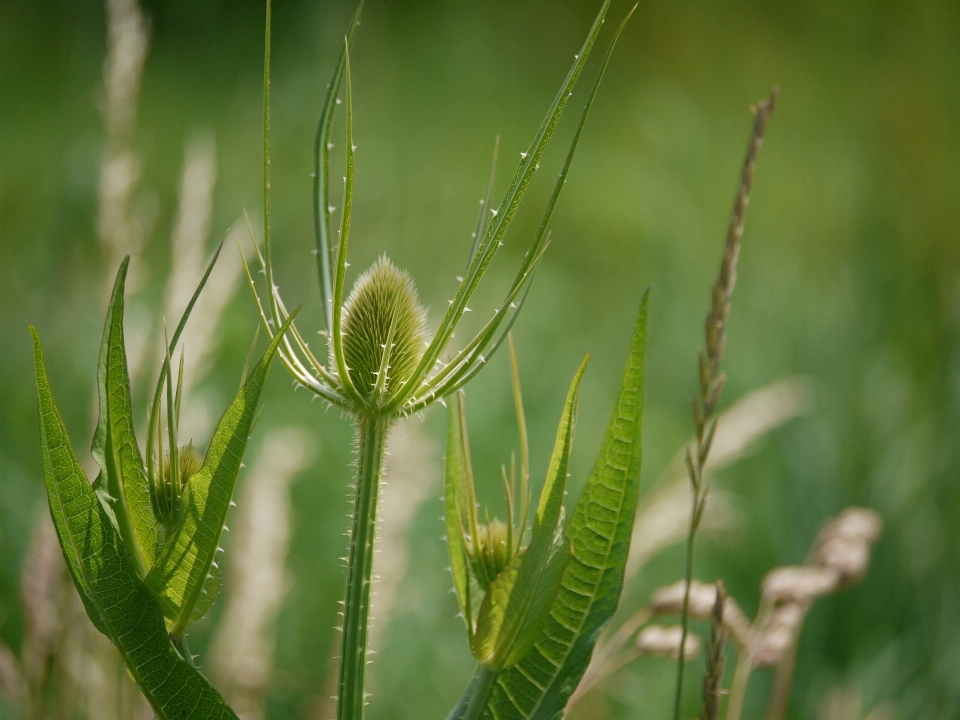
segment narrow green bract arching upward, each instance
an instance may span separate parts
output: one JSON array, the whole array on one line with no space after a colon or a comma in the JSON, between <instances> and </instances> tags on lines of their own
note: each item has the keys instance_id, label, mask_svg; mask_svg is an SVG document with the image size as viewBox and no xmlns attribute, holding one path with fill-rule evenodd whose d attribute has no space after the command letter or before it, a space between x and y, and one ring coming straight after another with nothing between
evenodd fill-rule
<instances>
[{"instance_id":1,"label":"narrow green bract arching upward","mask_svg":"<svg viewBox=\"0 0 960 720\"><path fill-rule=\"evenodd\" d=\"M292 316L274 339L222 417L211 440L201 468L184 484L179 523L159 555L145 582L160 601L171 635L181 639L188 625L197 618L197 607L208 608L219 585L215 558L262 388L283 333L292 321Z\"/></svg>"},{"instance_id":2,"label":"narrow green bract arching upward","mask_svg":"<svg viewBox=\"0 0 960 720\"><path fill-rule=\"evenodd\" d=\"M344 354L351 378L358 392L366 399L371 399L379 380L387 392L408 379L420 361L428 338L426 312L420 304L413 281L408 273L400 270L385 256L381 256L374 265L359 277L344 305L343 338ZM385 378L380 378L381 368L386 372Z\"/></svg>"}]
</instances>

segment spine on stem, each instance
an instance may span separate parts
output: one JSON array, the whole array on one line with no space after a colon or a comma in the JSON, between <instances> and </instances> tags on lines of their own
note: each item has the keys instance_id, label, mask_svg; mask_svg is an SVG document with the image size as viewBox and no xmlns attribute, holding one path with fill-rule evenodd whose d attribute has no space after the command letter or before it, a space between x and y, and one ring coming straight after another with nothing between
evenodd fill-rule
<instances>
[{"instance_id":1,"label":"spine on stem","mask_svg":"<svg viewBox=\"0 0 960 720\"><path fill-rule=\"evenodd\" d=\"M364 677L367 660L367 642L378 503L385 444L389 420L376 415L358 417L358 452L354 509L348 556L347 579L344 603L338 689L337 720L359 720L363 719L365 702Z\"/></svg>"}]
</instances>

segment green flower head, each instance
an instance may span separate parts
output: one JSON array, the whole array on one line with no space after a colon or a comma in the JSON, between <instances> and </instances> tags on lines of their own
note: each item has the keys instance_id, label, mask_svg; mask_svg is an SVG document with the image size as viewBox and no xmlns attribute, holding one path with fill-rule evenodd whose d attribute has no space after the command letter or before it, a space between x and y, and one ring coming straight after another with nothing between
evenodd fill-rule
<instances>
[{"instance_id":1,"label":"green flower head","mask_svg":"<svg viewBox=\"0 0 960 720\"><path fill-rule=\"evenodd\" d=\"M405 382L413 374L427 344L426 313L419 302L414 284L409 274L396 268L386 256L381 256L372 267L359 277L344 305L343 336L343 351L351 380L358 393L366 400L372 400L375 394L389 392L389 388Z\"/></svg>"}]
</instances>

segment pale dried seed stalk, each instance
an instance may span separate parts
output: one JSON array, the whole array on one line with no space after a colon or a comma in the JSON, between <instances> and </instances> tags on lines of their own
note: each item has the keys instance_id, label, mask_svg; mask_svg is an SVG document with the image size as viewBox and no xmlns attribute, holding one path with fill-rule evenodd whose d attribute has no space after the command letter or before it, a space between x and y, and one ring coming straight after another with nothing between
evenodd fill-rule
<instances>
[{"instance_id":1,"label":"pale dried seed stalk","mask_svg":"<svg viewBox=\"0 0 960 720\"><path fill-rule=\"evenodd\" d=\"M680 656L680 645L682 630L679 626L670 626L650 625L643 629L637 636L635 643L635 656L639 657L644 655L664 657L673 660L678 660ZM683 646L683 655L685 662L696 658L699 654L701 646L700 638L692 633L688 633Z\"/></svg>"},{"instance_id":2,"label":"pale dried seed stalk","mask_svg":"<svg viewBox=\"0 0 960 720\"><path fill-rule=\"evenodd\" d=\"M879 538L882 531L882 521L875 511L864 508L847 508L836 518L825 524L817 536L804 566L775 568L764 578L759 609L748 634L748 641L738 657L726 715L727 720L740 720L748 682L754 668L769 666L776 667L765 716L766 720L781 720L786 714L791 692L798 640L807 614L816 600L850 586L863 578L868 569L871 547Z\"/></svg>"},{"instance_id":3,"label":"pale dried seed stalk","mask_svg":"<svg viewBox=\"0 0 960 720\"><path fill-rule=\"evenodd\" d=\"M308 434L297 426L271 430L267 436L241 491L229 546L226 602L223 615L211 644L209 662L212 674L226 699L242 720L261 720L265 715L264 703L273 668L274 648L273 627L290 582L287 576L286 563L290 541L290 487L297 474L305 468L310 459L311 447Z\"/></svg>"},{"instance_id":4,"label":"pale dried seed stalk","mask_svg":"<svg viewBox=\"0 0 960 720\"><path fill-rule=\"evenodd\" d=\"M797 376L777 381L745 395L719 417L705 471L711 474L743 457L762 437L790 420L809 412L814 391L808 378ZM652 484L652 488L662 488L638 510L625 571L625 584L629 584L648 560L665 548L685 538L689 528L692 493L684 462L686 448L682 448ZM632 615L596 647L587 670L567 705L568 712L584 695L625 664L622 648L652 618L648 607ZM737 513L731 498L723 491L712 491L710 504L701 521L700 531L718 531L730 528L737 520ZM749 625L746 616L737 608L740 620L732 623L735 642L744 642Z\"/></svg>"},{"instance_id":5,"label":"pale dried seed stalk","mask_svg":"<svg viewBox=\"0 0 960 720\"><path fill-rule=\"evenodd\" d=\"M123 256L131 251L142 238L142 229L131 210L131 201L136 190L140 171L139 160L132 146L136 126L137 106L144 64L148 53L149 39L146 22L137 0L107 0L108 38L108 53L104 68L105 91L103 112L106 129L106 147L101 171L99 209L99 235L107 253L107 267L115 267Z\"/></svg>"}]
</instances>

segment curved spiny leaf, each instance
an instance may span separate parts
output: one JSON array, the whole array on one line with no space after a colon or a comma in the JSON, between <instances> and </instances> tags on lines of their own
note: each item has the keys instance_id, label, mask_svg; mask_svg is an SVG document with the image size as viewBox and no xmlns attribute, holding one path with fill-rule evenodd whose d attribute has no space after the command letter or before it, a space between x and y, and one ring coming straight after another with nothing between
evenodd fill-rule
<instances>
[{"instance_id":1,"label":"curved spiny leaf","mask_svg":"<svg viewBox=\"0 0 960 720\"><path fill-rule=\"evenodd\" d=\"M100 412L92 446L92 454L102 469L95 485L98 495L107 502L115 520L118 531L140 577L145 577L158 552L159 526L152 504L149 485L132 420L131 393L125 350L123 327L125 278L129 262L129 256L122 263L117 275L105 324L98 366L98 389Z\"/></svg>"},{"instance_id":2,"label":"curved spiny leaf","mask_svg":"<svg viewBox=\"0 0 960 720\"><path fill-rule=\"evenodd\" d=\"M68 567L89 616L95 625L119 650L129 671L160 720L237 720L237 716L204 677L178 654L167 635L163 614L157 601L140 579L118 534L80 468L54 400L45 369L42 346L35 329L31 325L40 411L41 446L45 483L52 517Z\"/></svg>"}]
</instances>

